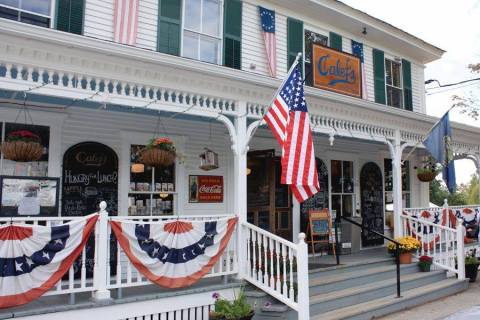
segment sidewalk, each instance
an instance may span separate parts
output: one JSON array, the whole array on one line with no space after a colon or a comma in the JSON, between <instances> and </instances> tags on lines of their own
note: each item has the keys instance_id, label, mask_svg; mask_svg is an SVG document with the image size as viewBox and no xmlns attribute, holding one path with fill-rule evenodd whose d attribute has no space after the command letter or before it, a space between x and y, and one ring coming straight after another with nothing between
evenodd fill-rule
<instances>
[{"instance_id":1,"label":"sidewalk","mask_svg":"<svg viewBox=\"0 0 480 320\"><path fill-rule=\"evenodd\" d=\"M469 288L465 291L461 293L435 301L410 309L395 313L384 317L378 318L380 320L400 320L411 319L434 320L469 320L480 319L478 315L480 311L480 282L478 281L474 283L469 283ZM467 310L471 314L469 317L463 312Z\"/></svg>"}]
</instances>

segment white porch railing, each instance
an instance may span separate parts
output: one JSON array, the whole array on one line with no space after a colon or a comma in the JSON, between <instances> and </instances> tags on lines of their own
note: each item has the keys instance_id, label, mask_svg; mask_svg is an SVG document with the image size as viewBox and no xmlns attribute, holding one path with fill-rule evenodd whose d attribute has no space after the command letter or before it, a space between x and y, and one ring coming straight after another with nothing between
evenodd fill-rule
<instances>
[{"instance_id":1,"label":"white porch railing","mask_svg":"<svg viewBox=\"0 0 480 320\"><path fill-rule=\"evenodd\" d=\"M299 236L299 242L295 244L273 234L247 222L243 222L240 227L241 237L246 243L247 254L244 260L246 264L242 265L245 279L251 283L298 312L298 318L301 320L309 319L309 291L308 268L308 252L307 245L304 240L306 235L302 233Z\"/></svg>"},{"instance_id":2,"label":"white porch railing","mask_svg":"<svg viewBox=\"0 0 480 320\"><path fill-rule=\"evenodd\" d=\"M403 233L404 236L411 236L420 241L421 247L417 250L416 255L418 257L425 255L429 256L433 258L433 265L437 268L443 269L457 274L459 280L465 279L465 250L464 241L465 229L461 218L456 219L456 225L452 226L450 220L451 216L447 206L442 207L409 208L405 209L401 217ZM428 217L434 217L441 223L436 223L426 220L425 215Z\"/></svg>"}]
</instances>

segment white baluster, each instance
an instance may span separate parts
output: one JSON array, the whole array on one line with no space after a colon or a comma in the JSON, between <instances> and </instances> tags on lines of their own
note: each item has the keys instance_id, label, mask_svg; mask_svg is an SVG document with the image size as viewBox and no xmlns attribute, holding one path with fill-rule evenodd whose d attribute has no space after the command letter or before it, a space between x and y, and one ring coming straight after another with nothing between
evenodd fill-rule
<instances>
[{"instance_id":1,"label":"white baluster","mask_svg":"<svg viewBox=\"0 0 480 320\"><path fill-rule=\"evenodd\" d=\"M10 79L12 79L12 75L11 74L13 66L11 63L6 63L5 66L6 69L5 74L5 78Z\"/></svg>"},{"instance_id":2,"label":"white baluster","mask_svg":"<svg viewBox=\"0 0 480 320\"><path fill-rule=\"evenodd\" d=\"M251 244L252 246L251 239L251 231L249 228L245 227L246 236L247 250L247 258L246 263L247 261L246 269L247 267L246 273L248 276L254 278L251 266L252 255L251 254ZM244 228L242 224L240 227L239 225L239 230L241 230L241 228ZM243 268L246 266L239 266L239 268ZM239 254L243 254L241 253L236 253Z\"/></svg>"},{"instance_id":3,"label":"white baluster","mask_svg":"<svg viewBox=\"0 0 480 320\"><path fill-rule=\"evenodd\" d=\"M282 291L281 290L280 275L280 245L278 241L275 241L275 251L277 268L276 269L276 282L275 287L278 292Z\"/></svg>"},{"instance_id":4,"label":"white baluster","mask_svg":"<svg viewBox=\"0 0 480 320\"><path fill-rule=\"evenodd\" d=\"M274 268L274 249L273 240L274 239L270 238L269 245L269 253L270 253L269 257L270 265L270 270L269 285L272 289L273 288L275 287Z\"/></svg>"},{"instance_id":5,"label":"white baluster","mask_svg":"<svg viewBox=\"0 0 480 320\"><path fill-rule=\"evenodd\" d=\"M264 258L263 263L264 267L263 278L263 283L266 285L268 285L269 278L268 275L268 260L267 256L268 238L264 235L262 233L262 246Z\"/></svg>"},{"instance_id":6,"label":"white baluster","mask_svg":"<svg viewBox=\"0 0 480 320\"><path fill-rule=\"evenodd\" d=\"M282 282L283 280L282 294L286 297L288 297L287 280L287 252L287 248L285 244L281 244L281 250L283 266L283 277Z\"/></svg>"},{"instance_id":7,"label":"white baluster","mask_svg":"<svg viewBox=\"0 0 480 320\"><path fill-rule=\"evenodd\" d=\"M254 278L254 279L258 281L259 279L260 273L260 269L259 264L260 266L260 262L261 261L257 262L257 254L260 252L258 248L258 241L257 232L252 230L253 246L253 253L252 251L253 258Z\"/></svg>"},{"instance_id":8,"label":"white baluster","mask_svg":"<svg viewBox=\"0 0 480 320\"><path fill-rule=\"evenodd\" d=\"M84 288L86 287L86 248L84 247L82 251L81 262L81 272L80 270L81 276L81 287Z\"/></svg>"},{"instance_id":9,"label":"white baluster","mask_svg":"<svg viewBox=\"0 0 480 320\"><path fill-rule=\"evenodd\" d=\"M289 267L290 267L289 272L289 293L288 297L292 300L294 300L294 290L293 283L294 285L293 276L293 249L290 247L288 247L288 251ZM299 277L300 278L298 275L298 269L297 271L297 281Z\"/></svg>"}]
</instances>

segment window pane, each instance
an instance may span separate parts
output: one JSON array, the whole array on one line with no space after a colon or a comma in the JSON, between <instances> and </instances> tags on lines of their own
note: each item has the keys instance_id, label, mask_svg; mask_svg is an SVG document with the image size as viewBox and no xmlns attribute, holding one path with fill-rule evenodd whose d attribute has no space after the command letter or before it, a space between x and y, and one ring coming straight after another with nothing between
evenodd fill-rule
<instances>
[{"instance_id":1,"label":"window pane","mask_svg":"<svg viewBox=\"0 0 480 320\"><path fill-rule=\"evenodd\" d=\"M44 15L50 16L50 6L51 0L22 0L21 3L21 9Z\"/></svg>"},{"instance_id":2,"label":"window pane","mask_svg":"<svg viewBox=\"0 0 480 320\"><path fill-rule=\"evenodd\" d=\"M24 12L20 12L20 21L26 23L43 27L49 27L50 23L50 19L45 17L32 14Z\"/></svg>"},{"instance_id":3,"label":"window pane","mask_svg":"<svg viewBox=\"0 0 480 320\"><path fill-rule=\"evenodd\" d=\"M342 216L347 217L352 217L353 213L353 195L343 195L342 198Z\"/></svg>"},{"instance_id":4,"label":"window pane","mask_svg":"<svg viewBox=\"0 0 480 320\"><path fill-rule=\"evenodd\" d=\"M341 175L342 165L341 161L336 160L332 160L331 163L332 189L332 193L341 193L342 191L342 177Z\"/></svg>"},{"instance_id":5,"label":"window pane","mask_svg":"<svg viewBox=\"0 0 480 320\"><path fill-rule=\"evenodd\" d=\"M398 87L402 87L401 84L401 70L400 65L401 64L392 62L392 80L393 86Z\"/></svg>"},{"instance_id":6,"label":"window pane","mask_svg":"<svg viewBox=\"0 0 480 320\"><path fill-rule=\"evenodd\" d=\"M19 0L0 0L0 4L8 5L9 6L18 8L19 6Z\"/></svg>"},{"instance_id":7,"label":"window pane","mask_svg":"<svg viewBox=\"0 0 480 320\"><path fill-rule=\"evenodd\" d=\"M205 37L201 37L200 50L200 60L207 62L213 63L217 63L218 51L218 40Z\"/></svg>"},{"instance_id":8,"label":"window pane","mask_svg":"<svg viewBox=\"0 0 480 320\"><path fill-rule=\"evenodd\" d=\"M197 0L185 0L185 28L192 29L190 30L200 31L200 23L201 19L200 15L201 9L201 1Z\"/></svg>"},{"instance_id":9,"label":"window pane","mask_svg":"<svg viewBox=\"0 0 480 320\"><path fill-rule=\"evenodd\" d=\"M12 20L18 21L18 17L19 13L17 10L4 7L0 7L0 18L4 18Z\"/></svg>"},{"instance_id":10,"label":"window pane","mask_svg":"<svg viewBox=\"0 0 480 320\"><path fill-rule=\"evenodd\" d=\"M402 93L402 89L392 88L392 106L400 108L402 108L403 102Z\"/></svg>"},{"instance_id":11,"label":"window pane","mask_svg":"<svg viewBox=\"0 0 480 320\"><path fill-rule=\"evenodd\" d=\"M387 85L391 85L392 83L392 78L391 65L391 61L386 59L385 61L385 65L386 83Z\"/></svg>"},{"instance_id":12,"label":"window pane","mask_svg":"<svg viewBox=\"0 0 480 320\"><path fill-rule=\"evenodd\" d=\"M386 87L386 91L387 105L392 106L392 87L387 85Z\"/></svg>"},{"instance_id":13,"label":"window pane","mask_svg":"<svg viewBox=\"0 0 480 320\"><path fill-rule=\"evenodd\" d=\"M189 58L198 59L198 36L188 32L184 32L183 47L183 56Z\"/></svg>"},{"instance_id":14,"label":"window pane","mask_svg":"<svg viewBox=\"0 0 480 320\"><path fill-rule=\"evenodd\" d=\"M312 44L318 44L322 45L327 46L328 42L328 37L325 36L305 29L305 61L311 62L312 54Z\"/></svg>"},{"instance_id":15,"label":"window pane","mask_svg":"<svg viewBox=\"0 0 480 320\"><path fill-rule=\"evenodd\" d=\"M332 195L332 216L336 216L333 213L334 210L337 216L342 214L341 205L342 207L342 200L341 195Z\"/></svg>"},{"instance_id":16,"label":"window pane","mask_svg":"<svg viewBox=\"0 0 480 320\"><path fill-rule=\"evenodd\" d=\"M219 36L219 23L220 19L219 4L217 0L204 0L202 23L202 28L203 28L202 32L214 36Z\"/></svg>"},{"instance_id":17,"label":"window pane","mask_svg":"<svg viewBox=\"0 0 480 320\"><path fill-rule=\"evenodd\" d=\"M343 164L343 192L346 193L352 193L354 192L353 173L353 162L348 161L344 161Z\"/></svg>"}]
</instances>

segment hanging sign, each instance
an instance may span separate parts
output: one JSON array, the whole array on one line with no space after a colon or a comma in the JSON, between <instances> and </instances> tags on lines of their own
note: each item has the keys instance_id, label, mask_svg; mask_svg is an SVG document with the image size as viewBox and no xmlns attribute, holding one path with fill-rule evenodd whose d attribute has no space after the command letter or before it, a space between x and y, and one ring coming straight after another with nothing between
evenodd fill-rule
<instances>
[{"instance_id":1,"label":"hanging sign","mask_svg":"<svg viewBox=\"0 0 480 320\"><path fill-rule=\"evenodd\" d=\"M219 203L223 202L223 195L224 191L223 180L223 176L197 175L189 175L189 202L194 203Z\"/></svg>"},{"instance_id":2,"label":"hanging sign","mask_svg":"<svg viewBox=\"0 0 480 320\"><path fill-rule=\"evenodd\" d=\"M338 51L334 49L314 44L312 48L313 56L313 82L315 87L360 98L362 97L362 90L361 63L359 58L350 54Z\"/></svg>"}]
</instances>

